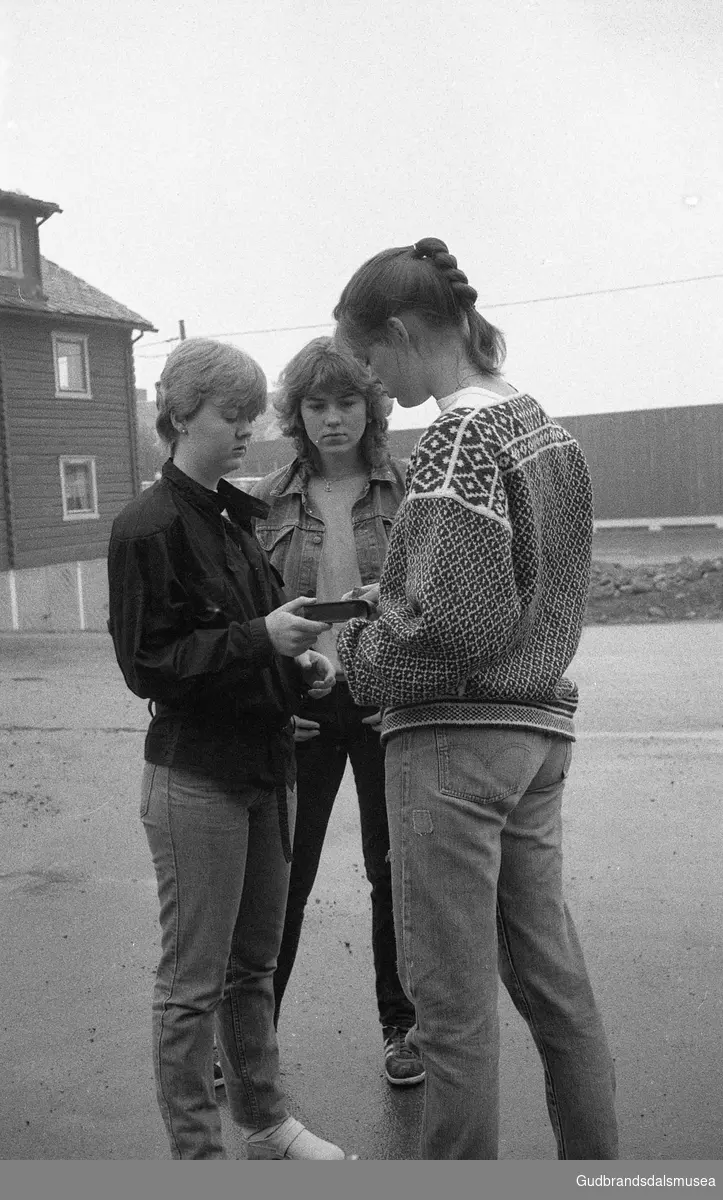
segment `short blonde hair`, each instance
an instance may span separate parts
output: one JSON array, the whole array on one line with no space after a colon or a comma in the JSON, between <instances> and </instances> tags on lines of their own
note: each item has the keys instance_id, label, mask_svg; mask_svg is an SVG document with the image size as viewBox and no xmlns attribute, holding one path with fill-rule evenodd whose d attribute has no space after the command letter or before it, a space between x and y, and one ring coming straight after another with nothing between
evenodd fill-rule
<instances>
[{"instance_id":1,"label":"short blonde hair","mask_svg":"<svg viewBox=\"0 0 723 1200\"><path fill-rule=\"evenodd\" d=\"M265 410L267 405L267 382L263 370L246 352L232 345L205 338L191 338L181 342L169 355L156 388L156 403L158 410L156 429L161 439L168 444L173 452L178 438L172 419L187 420L195 414L210 397L218 397L224 410L242 412L251 422Z\"/></svg>"}]
</instances>

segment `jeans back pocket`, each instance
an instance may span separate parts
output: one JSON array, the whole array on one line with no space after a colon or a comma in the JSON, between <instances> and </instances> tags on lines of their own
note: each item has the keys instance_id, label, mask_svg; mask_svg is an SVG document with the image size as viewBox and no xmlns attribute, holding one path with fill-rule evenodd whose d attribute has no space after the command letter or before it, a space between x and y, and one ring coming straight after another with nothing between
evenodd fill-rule
<instances>
[{"instance_id":1,"label":"jeans back pocket","mask_svg":"<svg viewBox=\"0 0 723 1200\"><path fill-rule=\"evenodd\" d=\"M439 727L435 732L436 737L440 793L451 797L476 803L491 804L524 792L534 771L531 767L531 748L524 731L486 727Z\"/></svg>"}]
</instances>

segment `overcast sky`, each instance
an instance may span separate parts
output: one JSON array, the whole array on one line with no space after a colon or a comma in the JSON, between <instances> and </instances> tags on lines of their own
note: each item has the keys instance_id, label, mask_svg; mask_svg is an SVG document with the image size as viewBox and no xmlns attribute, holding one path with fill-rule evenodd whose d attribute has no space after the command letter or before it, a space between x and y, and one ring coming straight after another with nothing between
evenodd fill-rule
<instances>
[{"instance_id":1,"label":"overcast sky","mask_svg":"<svg viewBox=\"0 0 723 1200\"><path fill-rule=\"evenodd\" d=\"M518 302L723 273L723 22L719 0L328 0L267 3L242 0L0 0L0 188L16 188L64 208L41 228L41 252L150 319L159 328L136 346L137 385L152 389L169 345L151 345L176 336L181 317L189 334L225 335L254 354L272 381L287 358L328 323L340 290L354 269L373 252L430 235L445 239L481 296L478 305L508 336L508 379L532 391L553 415L723 401L723 279L528 304ZM423 424L433 414L427 406L407 414L396 408L393 424ZM238 331L314 324L319 329L239 336Z\"/></svg>"}]
</instances>

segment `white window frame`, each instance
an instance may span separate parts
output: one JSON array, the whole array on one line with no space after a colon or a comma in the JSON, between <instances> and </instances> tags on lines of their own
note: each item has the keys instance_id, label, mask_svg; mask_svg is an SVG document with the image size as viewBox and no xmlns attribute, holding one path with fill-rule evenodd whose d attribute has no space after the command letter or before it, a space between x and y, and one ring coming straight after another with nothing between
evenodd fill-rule
<instances>
[{"instance_id":1,"label":"white window frame","mask_svg":"<svg viewBox=\"0 0 723 1200\"><path fill-rule=\"evenodd\" d=\"M88 336L70 332L52 331L53 362L55 377L56 398L83 399L92 399L89 363L88 344ZM77 391L61 388L58 364L58 342L74 342L80 344L82 350L86 382L87 386L85 391Z\"/></svg>"},{"instance_id":2,"label":"white window frame","mask_svg":"<svg viewBox=\"0 0 723 1200\"><path fill-rule=\"evenodd\" d=\"M95 456L65 455L59 457L59 463L63 517L63 521L91 520L99 518L98 499ZM93 506L92 510L68 511L66 481L64 470L65 466L80 465L90 464L91 472L91 485Z\"/></svg>"},{"instance_id":3,"label":"white window frame","mask_svg":"<svg viewBox=\"0 0 723 1200\"><path fill-rule=\"evenodd\" d=\"M17 219L4 216L0 216L0 224L11 226L15 229L15 236L18 266L18 270L6 270L0 269L0 276L7 278L22 278L24 274L23 267L22 245L21 234L21 222Z\"/></svg>"}]
</instances>

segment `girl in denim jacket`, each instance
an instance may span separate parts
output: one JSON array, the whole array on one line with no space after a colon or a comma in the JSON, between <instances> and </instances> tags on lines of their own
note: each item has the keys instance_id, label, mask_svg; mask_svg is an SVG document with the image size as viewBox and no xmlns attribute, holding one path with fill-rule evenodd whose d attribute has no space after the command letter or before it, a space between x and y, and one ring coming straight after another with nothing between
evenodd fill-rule
<instances>
[{"instance_id":1,"label":"girl in denim jacket","mask_svg":"<svg viewBox=\"0 0 723 1200\"><path fill-rule=\"evenodd\" d=\"M271 506L267 516L256 521L256 534L282 577L288 597L314 596L319 600L339 600L346 592L378 582L386 553L388 532L404 490L404 463L390 458L387 447L387 415L390 405L379 383L351 357L340 352L329 337L316 338L305 347L285 367L275 403L283 433L293 439L298 453L292 463L255 484L251 493ZM355 705L336 653L338 626L320 636L316 647L336 665L337 685L324 700L310 698L294 718L297 762L297 818L285 925L275 978L276 1019L296 957L307 900L314 883L332 808L349 758L359 801L365 872L371 885L372 941L379 1015L383 1030L386 1078L393 1085L419 1084L425 1075L416 1051L406 1046L405 1037L414 1020L414 1009L404 993L397 974L384 777L384 754L379 741L380 715L376 707Z\"/></svg>"}]
</instances>

